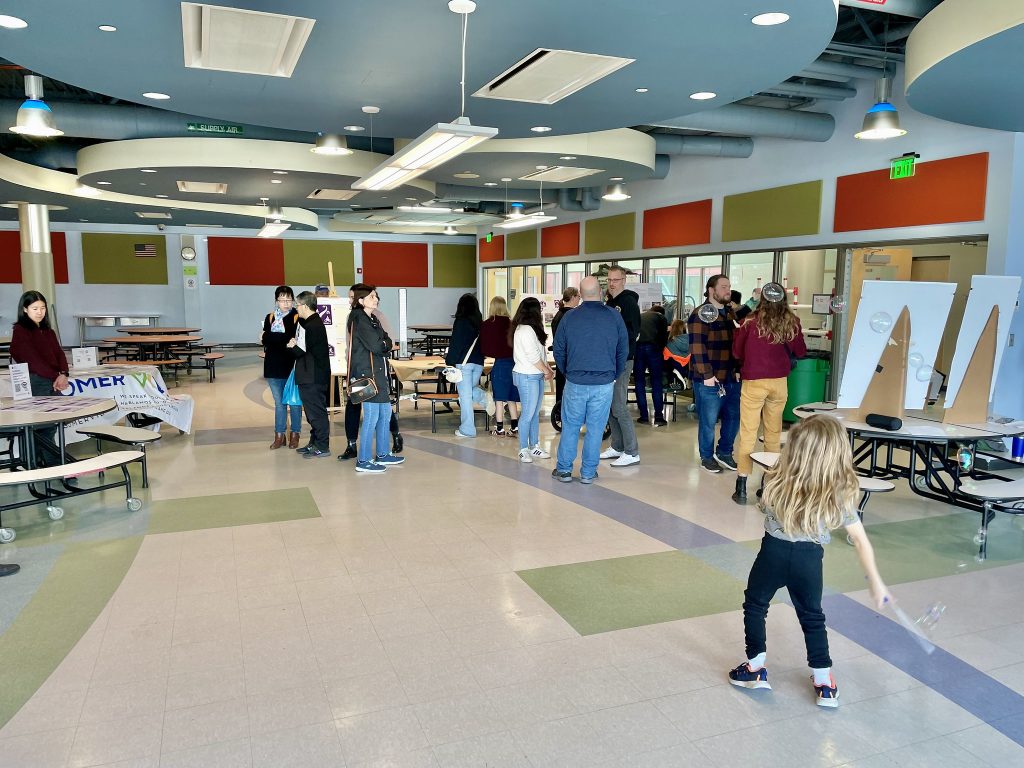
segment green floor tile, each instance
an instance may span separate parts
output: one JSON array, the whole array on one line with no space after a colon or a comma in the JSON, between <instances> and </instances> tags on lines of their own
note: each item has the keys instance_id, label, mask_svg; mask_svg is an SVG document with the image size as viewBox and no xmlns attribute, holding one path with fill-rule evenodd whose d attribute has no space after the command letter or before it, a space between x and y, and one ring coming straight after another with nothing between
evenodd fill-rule
<instances>
[{"instance_id":1,"label":"green floor tile","mask_svg":"<svg viewBox=\"0 0 1024 768\"><path fill-rule=\"evenodd\" d=\"M76 644L99 614L121 582L138 551L142 538L137 536L114 540L73 543L69 544L26 607L0 639L0 723L1 728L35 692Z\"/></svg>"},{"instance_id":2,"label":"green floor tile","mask_svg":"<svg viewBox=\"0 0 1024 768\"><path fill-rule=\"evenodd\" d=\"M164 500L151 503L151 519L148 533L154 534L284 521L319 517L319 510L307 487L248 493L240 493Z\"/></svg>"},{"instance_id":3,"label":"green floor tile","mask_svg":"<svg viewBox=\"0 0 1024 768\"><path fill-rule=\"evenodd\" d=\"M519 576L581 634L586 635L740 609L744 585L699 559L683 552L674 551L519 571Z\"/></svg>"}]
</instances>

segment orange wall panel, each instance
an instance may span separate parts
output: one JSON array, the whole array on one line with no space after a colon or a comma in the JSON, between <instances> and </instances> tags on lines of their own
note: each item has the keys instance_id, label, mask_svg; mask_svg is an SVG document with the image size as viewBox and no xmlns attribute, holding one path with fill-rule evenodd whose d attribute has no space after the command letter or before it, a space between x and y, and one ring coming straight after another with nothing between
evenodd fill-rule
<instances>
[{"instance_id":1,"label":"orange wall panel","mask_svg":"<svg viewBox=\"0 0 1024 768\"><path fill-rule=\"evenodd\" d=\"M426 243L400 243L364 242L362 249L363 274L362 281L370 285L393 287L428 287L428 247Z\"/></svg>"},{"instance_id":2,"label":"orange wall panel","mask_svg":"<svg viewBox=\"0 0 1024 768\"><path fill-rule=\"evenodd\" d=\"M18 231L5 231L0 233L0 283L20 284L22 280L20 253L20 235ZM61 232L51 232L50 237L55 280L55 284L68 284L68 272L65 234ZM47 299L52 300L52 296Z\"/></svg>"},{"instance_id":3,"label":"orange wall panel","mask_svg":"<svg viewBox=\"0 0 1024 768\"><path fill-rule=\"evenodd\" d=\"M836 183L836 199L834 217L834 232L843 232L984 220L989 153L980 153L915 164L915 176L891 180L887 169L839 177Z\"/></svg>"},{"instance_id":4,"label":"orange wall panel","mask_svg":"<svg viewBox=\"0 0 1024 768\"><path fill-rule=\"evenodd\" d=\"M711 223L712 203L710 199L646 210L643 216L642 247L646 249L709 243L711 238Z\"/></svg>"},{"instance_id":5,"label":"orange wall panel","mask_svg":"<svg viewBox=\"0 0 1024 768\"><path fill-rule=\"evenodd\" d=\"M504 235L497 235L492 237L492 243L487 243L485 238L480 238L479 243L479 256L480 262L499 262L504 260Z\"/></svg>"},{"instance_id":6,"label":"orange wall panel","mask_svg":"<svg viewBox=\"0 0 1024 768\"><path fill-rule=\"evenodd\" d=\"M208 248L210 281L211 285L255 285L276 286L284 283L284 256L283 241L279 239L215 237L209 237L207 244Z\"/></svg>"},{"instance_id":7,"label":"orange wall panel","mask_svg":"<svg viewBox=\"0 0 1024 768\"><path fill-rule=\"evenodd\" d=\"M570 223L541 229L541 256L551 258L579 255L580 250L580 226L578 222Z\"/></svg>"}]
</instances>

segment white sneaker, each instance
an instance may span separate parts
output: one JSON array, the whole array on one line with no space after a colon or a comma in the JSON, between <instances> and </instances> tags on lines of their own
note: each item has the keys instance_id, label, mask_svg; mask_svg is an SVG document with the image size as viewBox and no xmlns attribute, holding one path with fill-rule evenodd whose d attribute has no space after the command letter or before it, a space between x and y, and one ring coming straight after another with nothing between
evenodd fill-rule
<instances>
[{"instance_id":1,"label":"white sneaker","mask_svg":"<svg viewBox=\"0 0 1024 768\"><path fill-rule=\"evenodd\" d=\"M611 463L611 466L616 467L624 467L639 463L640 459L639 455L632 455L624 453Z\"/></svg>"},{"instance_id":2,"label":"white sneaker","mask_svg":"<svg viewBox=\"0 0 1024 768\"><path fill-rule=\"evenodd\" d=\"M519 451L519 459L520 463L528 464L533 463L533 459L531 453L529 449L524 448Z\"/></svg>"},{"instance_id":3,"label":"white sneaker","mask_svg":"<svg viewBox=\"0 0 1024 768\"><path fill-rule=\"evenodd\" d=\"M542 449L538 445L533 447L530 453L534 458L546 459L550 459L550 454Z\"/></svg>"},{"instance_id":4,"label":"white sneaker","mask_svg":"<svg viewBox=\"0 0 1024 768\"><path fill-rule=\"evenodd\" d=\"M619 452L613 448L610 447L604 451L600 455L600 459L616 459L623 455Z\"/></svg>"},{"instance_id":5,"label":"white sneaker","mask_svg":"<svg viewBox=\"0 0 1024 768\"><path fill-rule=\"evenodd\" d=\"M458 429L456 429L454 433L456 437L463 438L469 438L474 437L476 436L467 435L463 433Z\"/></svg>"},{"instance_id":6,"label":"white sneaker","mask_svg":"<svg viewBox=\"0 0 1024 768\"><path fill-rule=\"evenodd\" d=\"M491 393L489 390L485 390L485 402L484 406L487 414L492 417L496 414L496 410L495 402Z\"/></svg>"}]
</instances>

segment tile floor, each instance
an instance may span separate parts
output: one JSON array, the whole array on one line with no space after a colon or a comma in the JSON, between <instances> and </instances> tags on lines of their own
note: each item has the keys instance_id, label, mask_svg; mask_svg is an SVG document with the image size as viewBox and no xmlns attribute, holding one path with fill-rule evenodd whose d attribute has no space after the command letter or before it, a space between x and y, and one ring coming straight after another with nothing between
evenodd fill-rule
<instances>
[{"instance_id":1,"label":"tile floor","mask_svg":"<svg viewBox=\"0 0 1024 768\"><path fill-rule=\"evenodd\" d=\"M373 768L520 766L524 768L697 766L1024 766L1024 620L1014 608L1024 596L1024 535L1013 521L1001 518L993 525L993 558L983 567L973 562L972 518L900 491L871 501L868 529L897 572L892 589L911 614L940 599L948 608L932 637L940 649L930 658L866 606L866 595L845 573L841 543L829 548L834 567L831 644L843 706L828 712L813 705L798 624L786 603L774 605L768 622L773 691L744 692L728 685L723 674L742 658L741 615L727 597L744 578L761 528L757 509L729 502L732 477L703 474L695 467L695 425L684 417L664 430L640 429L642 464L619 471L604 467L595 487L551 483L549 462L518 466L515 442L485 436L456 444L448 429L429 434L429 413L402 403L407 463L380 476L357 476L346 462L302 460L291 451L268 451L272 416L254 352L233 352L219 367L215 385L198 380L179 389L197 401L194 438L169 431L151 453L147 506L132 516L115 497L70 502L59 525L32 508L14 516L19 540L0 548L0 559L21 562L24 571L0 582L0 688L12 702L0 735L0 768L334 766ZM24 642L58 603L53 595L77 596L57 642ZM645 578L657 594L695 595L665 616L656 605L629 606L630 593L643 597ZM526 572L577 564L554 596ZM132 541L136 556L106 556L105 542ZM582 620L573 613L572 594L587 606ZM950 669L968 681L959 686L942 679ZM190 500L199 497L210 512L206 520ZM542 443L558 438L543 424ZM179 506L181 525L167 523Z\"/></svg>"}]
</instances>

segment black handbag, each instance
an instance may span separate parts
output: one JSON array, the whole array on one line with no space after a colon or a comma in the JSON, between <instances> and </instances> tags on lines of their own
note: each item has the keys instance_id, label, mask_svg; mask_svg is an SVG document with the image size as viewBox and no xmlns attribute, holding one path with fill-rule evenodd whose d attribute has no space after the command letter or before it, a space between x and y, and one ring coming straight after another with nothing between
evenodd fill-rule
<instances>
[{"instance_id":1,"label":"black handbag","mask_svg":"<svg viewBox=\"0 0 1024 768\"><path fill-rule=\"evenodd\" d=\"M372 375L368 377L351 378L351 363L352 339L350 333L348 341L347 370L349 377L347 383L347 401L351 404L358 405L370 400L378 395L379 391ZM370 352L371 374L373 370L373 356Z\"/></svg>"}]
</instances>

